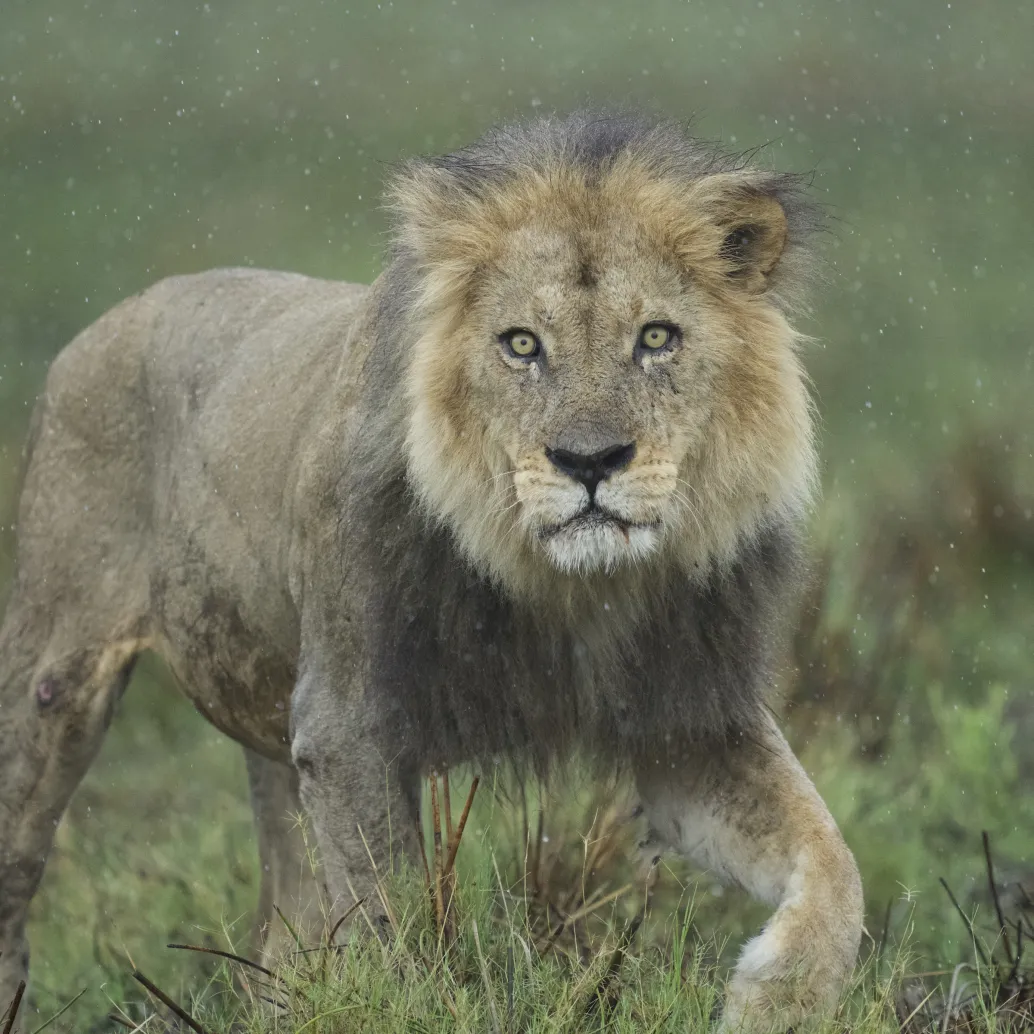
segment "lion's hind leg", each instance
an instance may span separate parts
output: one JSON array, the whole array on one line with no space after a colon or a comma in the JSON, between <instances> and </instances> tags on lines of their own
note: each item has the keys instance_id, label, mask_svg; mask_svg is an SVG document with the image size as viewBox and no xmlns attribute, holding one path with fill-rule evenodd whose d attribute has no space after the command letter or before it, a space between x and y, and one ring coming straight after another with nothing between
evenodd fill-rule
<instances>
[{"instance_id":1,"label":"lion's hind leg","mask_svg":"<svg viewBox=\"0 0 1034 1034\"><path fill-rule=\"evenodd\" d=\"M110 628L106 634L89 635L87 621L61 621L50 606L33 605L17 590L0 627L0 954L0 1006L6 1006L20 980L27 979L28 957L25 929L29 905L41 879L56 828L69 800L99 749L116 704L126 686L137 655L146 644L137 627Z\"/></svg>"},{"instance_id":2,"label":"lion's hind leg","mask_svg":"<svg viewBox=\"0 0 1034 1034\"><path fill-rule=\"evenodd\" d=\"M723 1031L784 1031L832 1008L847 983L859 946L863 915L862 889L856 864L820 797L774 724L737 744L714 747L679 770L660 774L647 766L638 781L651 822L670 846L777 909L761 934L745 946L729 984L722 1022Z\"/></svg>"}]
</instances>

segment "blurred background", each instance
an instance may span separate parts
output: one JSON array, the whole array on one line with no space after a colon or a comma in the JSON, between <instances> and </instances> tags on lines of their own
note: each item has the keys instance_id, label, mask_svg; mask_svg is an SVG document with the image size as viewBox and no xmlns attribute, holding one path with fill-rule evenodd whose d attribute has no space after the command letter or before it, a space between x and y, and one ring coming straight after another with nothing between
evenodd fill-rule
<instances>
[{"instance_id":1,"label":"blurred background","mask_svg":"<svg viewBox=\"0 0 1034 1034\"><path fill-rule=\"evenodd\" d=\"M807 357L822 422L825 499L814 517L815 577L786 668L783 709L791 736L861 861L874 937L891 902L891 926L935 964L956 962L958 938L936 877L944 875L968 907L983 908L980 830L990 833L1003 882L1032 884L1034 869L1034 246L1034 6L1007 0L973 2L577 0L210 0L1 0L0 30L0 599L12 574L17 471L30 412L50 360L75 333L120 299L164 276L224 265L254 265L367 282L381 270L385 241L379 190L387 167L401 156L454 149L498 120L585 105L633 105L695 122L698 133L741 150L763 145L762 162L815 173L815 189L832 216ZM201 722L153 662L136 677L105 747L66 816L33 916L36 1004L43 1012L85 987L82 1029L123 993L130 960L173 986L191 986L197 964L163 950L167 940L245 939L257 890L257 871L240 751ZM703 917L734 930L754 914L702 878Z\"/></svg>"}]
</instances>

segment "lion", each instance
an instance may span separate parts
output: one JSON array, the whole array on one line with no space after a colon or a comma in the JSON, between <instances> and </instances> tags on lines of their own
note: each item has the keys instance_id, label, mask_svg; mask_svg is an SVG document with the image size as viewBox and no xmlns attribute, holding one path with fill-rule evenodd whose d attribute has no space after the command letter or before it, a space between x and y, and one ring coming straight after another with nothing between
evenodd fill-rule
<instances>
[{"instance_id":1,"label":"lion","mask_svg":"<svg viewBox=\"0 0 1034 1034\"><path fill-rule=\"evenodd\" d=\"M315 836L331 918L376 899L373 870L414 858L421 778L433 769L506 760L540 771L576 754L632 776L655 838L776 908L762 933L747 944L727 985L724 1029L781 1030L833 1005L853 969L864 906L857 867L830 814L778 729L767 700L803 565L802 527L817 481L813 418L796 328L823 218L801 177L767 170L695 139L680 126L634 115L577 114L499 127L463 151L402 163L388 188L396 228L389 263L371 287L264 271L229 269L167 279L120 304L76 337L54 360L33 416L17 525L16 575L0 639L0 1002L27 974L26 915L63 809L94 756L140 652L159 653L199 712L246 750L264 872L260 907L310 908L314 890L298 883L302 845L286 816L302 813Z\"/></svg>"}]
</instances>

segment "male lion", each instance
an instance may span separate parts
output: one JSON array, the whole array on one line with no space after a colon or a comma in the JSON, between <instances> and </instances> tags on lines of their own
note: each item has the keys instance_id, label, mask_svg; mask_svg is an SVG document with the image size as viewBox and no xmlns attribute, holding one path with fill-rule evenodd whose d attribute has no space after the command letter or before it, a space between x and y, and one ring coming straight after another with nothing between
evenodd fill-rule
<instances>
[{"instance_id":1,"label":"male lion","mask_svg":"<svg viewBox=\"0 0 1034 1034\"><path fill-rule=\"evenodd\" d=\"M18 523L17 575L0 637L0 1003L27 972L26 915L61 813L97 750L138 653L150 647L166 660L199 712L247 749L263 863L262 907L307 904L286 813L303 809L315 833L334 912L372 894L367 844L379 864L413 853L421 776L433 767L503 757L540 770L575 750L633 775L652 826L662 841L778 908L762 934L746 946L727 991L725 1027L783 1028L832 1003L848 977L859 943L863 903L857 868L833 820L765 708L775 649L799 571L799 530L814 478L811 413L792 323L818 218L796 177L769 173L689 139L678 127L631 117L574 116L505 128L452 155L405 163L390 188L398 226L390 265L370 288L247 269L168 279L116 307L77 337L54 361L35 412Z\"/></svg>"}]
</instances>

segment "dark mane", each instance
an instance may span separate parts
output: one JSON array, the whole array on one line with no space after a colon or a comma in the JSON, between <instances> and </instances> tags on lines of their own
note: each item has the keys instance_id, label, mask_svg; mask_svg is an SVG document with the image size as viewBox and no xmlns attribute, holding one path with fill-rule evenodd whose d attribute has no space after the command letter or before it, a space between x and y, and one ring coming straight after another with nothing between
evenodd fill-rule
<instances>
[{"instance_id":1,"label":"dark mane","mask_svg":"<svg viewBox=\"0 0 1034 1034\"><path fill-rule=\"evenodd\" d=\"M385 722L434 763L499 759L544 770L574 747L601 758L627 761L683 751L704 739L723 739L757 727L764 712L788 609L802 566L797 528L774 522L742 543L739 557L703 582L672 578L658 583L638 622L605 649L587 649L583 630L544 620L477 572L461 555L451 531L421 510L406 476L404 373L413 333L410 309L420 275L409 255L400 250L378 285L377 343L371 351L365 398L371 401L349 498L341 498L343 549L357 557L365 579L368 685L377 696ZM456 188L474 193L528 169L545 170L559 161L598 175L623 154L633 151L661 175L688 178L749 167L755 155L730 155L690 137L680 125L633 116L581 113L494 128L476 143L444 157L415 160L444 171ZM758 181L786 206L792 234L803 240L821 224L820 211L802 192L806 178L760 171Z\"/></svg>"},{"instance_id":2,"label":"dark mane","mask_svg":"<svg viewBox=\"0 0 1034 1034\"><path fill-rule=\"evenodd\" d=\"M581 748L604 763L673 757L704 740L723 740L759 726L785 624L786 591L799 573L799 544L792 530L773 526L745 547L737 562L702 585L683 580L659 588L641 622L609 650L588 649L581 629L544 621L476 573L459 555L449 533L420 519L404 479L398 478L358 505L364 528L395 527L390 541L371 533L362 544L370 570L367 623L372 665L367 684L375 688L387 721L436 765L470 759L484 763L501 760L546 772L557 757Z\"/></svg>"},{"instance_id":3,"label":"dark mane","mask_svg":"<svg viewBox=\"0 0 1034 1034\"><path fill-rule=\"evenodd\" d=\"M391 394L379 394L382 405L368 414L368 429L351 494L339 501L346 546L364 572L370 685L397 743L406 740L437 763L502 761L546 772L557 758L579 748L603 761L631 762L659 749L676 754L703 740L723 739L753 729L762 718L786 625L787 603L802 573L800 539L795 528L774 524L744 544L738 559L702 584L679 578L659 582L639 623L605 650L587 648L583 630L544 620L476 572L462 556L450 531L422 512L406 479L401 371L403 366L406 270L397 264L384 281L378 346L382 359L370 376L392 382Z\"/></svg>"}]
</instances>

